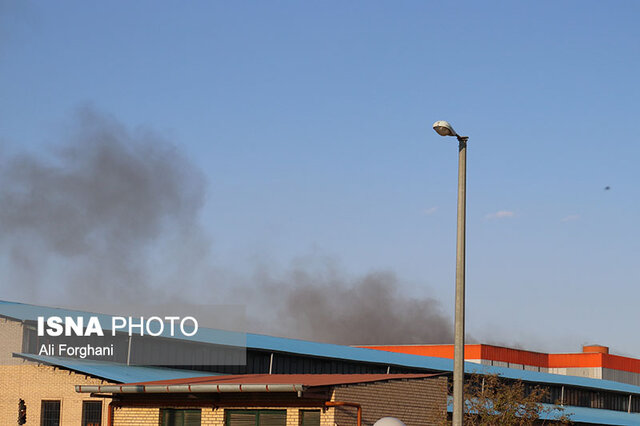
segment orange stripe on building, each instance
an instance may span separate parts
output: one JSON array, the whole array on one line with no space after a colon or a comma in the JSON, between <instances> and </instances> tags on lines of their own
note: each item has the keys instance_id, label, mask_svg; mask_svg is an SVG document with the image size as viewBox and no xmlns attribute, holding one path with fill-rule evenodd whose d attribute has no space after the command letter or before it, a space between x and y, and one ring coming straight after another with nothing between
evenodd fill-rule
<instances>
[{"instance_id":1,"label":"orange stripe on building","mask_svg":"<svg viewBox=\"0 0 640 426\"><path fill-rule=\"evenodd\" d=\"M465 360L482 360L530 366L544 368L604 368L640 374L640 360L638 359L609 354L607 347L597 345L583 346L583 352L578 353L551 354L482 344L465 345ZM382 346L362 346L362 347L392 352L451 359L454 357L454 345L384 345Z\"/></svg>"}]
</instances>

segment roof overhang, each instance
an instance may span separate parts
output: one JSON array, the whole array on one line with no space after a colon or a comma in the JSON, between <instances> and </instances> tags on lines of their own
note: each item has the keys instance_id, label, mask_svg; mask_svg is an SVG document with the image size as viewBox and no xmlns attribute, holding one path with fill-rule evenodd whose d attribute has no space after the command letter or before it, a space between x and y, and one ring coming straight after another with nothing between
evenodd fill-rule
<instances>
[{"instance_id":1,"label":"roof overhang","mask_svg":"<svg viewBox=\"0 0 640 426\"><path fill-rule=\"evenodd\" d=\"M122 394L159 393L264 393L273 392L277 393L290 392L302 392L307 388L301 384L191 384L177 384L175 385L76 385L75 390L79 393L113 393Z\"/></svg>"}]
</instances>

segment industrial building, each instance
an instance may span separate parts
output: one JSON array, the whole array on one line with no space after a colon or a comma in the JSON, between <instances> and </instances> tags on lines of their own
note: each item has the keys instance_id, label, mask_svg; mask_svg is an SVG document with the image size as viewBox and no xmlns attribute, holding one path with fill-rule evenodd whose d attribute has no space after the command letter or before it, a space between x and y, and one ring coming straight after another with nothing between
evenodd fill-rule
<instances>
[{"instance_id":1,"label":"industrial building","mask_svg":"<svg viewBox=\"0 0 640 426\"><path fill-rule=\"evenodd\" d=\"M496 366L517 369L608 380L640 386L640 360L633 358L610 354L608 347L599 345L587 345L582 347L582 352L576 353L544 353L483 344L470 344L465 346L465 361L491 366ZM393 352L442 358L453 359L454 347L450 345L381 345L364 347Z\"/></svg>"},{"instance_id":2,"label":"industrial building","mask_svg":"<svg viewBox=\"0 0 640 426\"><path fill-rule=\"evenodd\" d=\"M107 413L108 401L86 394L75 393L75 385L103 385L129 382L191 377L204 374L196 371L183 371L175 369L135 366L106 362L90 361L68 358L57 358L23 353L29 335L30 321L11 317L16 313L1 309L7 305L0 301L0 425L13 425L17 423L20 400L26 409L26 425L75 425L92 426L107 425Z\"/></svg>"},{"instance_id":3,"label":"industrial building","mask_svg":"<svg viewBox=\"0 0 640 426\"><path fill-rule=\"evenodd\" d=\"M28 424L52 425L61 424L109 425L110 404L113 410L112 425L143 424L146 418L167 419L167 425L178 424L194 414L189 409L200 410L200 424L226 425L231 412L258 419L262 410L286 410L286 423L279 420L274 424L300 424L302 416L307 416L304 424L316 424L318 409L321 422L332 418L339 426L356 424L353 407L331 408L326 402L347 402L360 405L366 425L371 419L367 413L384 414L373 409L381 404L367 402L367 393L358 391L368 387L378 389L388 386L385 399L387 411L400 414L401 400L412 401L410 406L431 407L427 417L448 408L446 382L454 363L445 357L328 344L254 334L244 334L242 349L245 359L244 365L205 365L195 362L174 367L128 365L118 359L109 362L45 356L29 352L42 336L33 333L38 316L76 316L90 313L0 301L0 360L0 424L15 424L20 398L26 402ZM601 379L555 374L532 368L501 366L496 359L494 364L466 362L466 373L497 374L508 380L517 380L547 388L550 393L549 402L560 400L576 424L640 425L640 386ZM155 343L160 347L175 348L184 344L215 359L236 341L220 330L204 329L187 342L162 337ZM203 385L238 385L247 390L246 385L269 386L279 384L299 386L303 393L252 392L231 395L227 392L196 392L193 386L201 380ZM123 385L123 390L132 390L139 386L169 386L166 392L123 392L107 386ZM431 386L432 406L420 401L422 392L413 386L427 386ZM408 415L397 415L409 425L425 424ZM128 357L136 359L137 342L129 342ZM361 375L346 381L339 375ZM103 386L101 393L91 386ZM256 406L261 400L267 406ZM328 381L320 382L322 374ZM314 413L302 414L307 409Z\"/></svg>"},{"instance_id":4,"label":"industrial building","mask_svg":"<svg viewBox=\"0 0 640 426\"><path fill-rule=\"evenodd\" d=\"M263 374L259 375L228 375L116 385L79 385L75 387L79 393L90 394L111 393L113 401L109 406L109 424L147 426L164 425L174 418L189 418L193 424L240 426L251 424L320 426L373 424L382 417L393 416L401 418L405 424L412 426L441 423L446 417L446 400L447 378L442 375L408 374Z\"/></svg>"}]
</instances>

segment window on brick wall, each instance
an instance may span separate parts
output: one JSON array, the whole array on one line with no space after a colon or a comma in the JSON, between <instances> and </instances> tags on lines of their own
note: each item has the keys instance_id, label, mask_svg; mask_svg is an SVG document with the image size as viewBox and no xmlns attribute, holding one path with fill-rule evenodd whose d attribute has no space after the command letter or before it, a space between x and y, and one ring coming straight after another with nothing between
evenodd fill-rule
<instances>
[{"instance_id":1,"label":"window on brick wall","mask_svg":"<svg viewBox=\"0 0 640 426\"><path fill-rule=\"evenodd\" d=\"M225 426L286 426L286 410L225 410Z\"/></svg>"},{"instance_id":2,"label":"window on brick wall","mask_svg":"<svg viewBox=\"0 0 640 426\"><path fill-rule=\"evenodd\" d=\"M82 426L101 426L102 412L102 401L83 401L82 422Z\"/></svg>"},{"instance_id":3,"label":"window on brick wall","mask_svg":"<svg viewBox=\"0 0 640 426\"><path fill-rule=\"evenodd\" d=\"M320 426L320 414L321 414L320 410L300 410L300 426Z\"/></svg>"},{"instance_id":4,"label":"window on brick wall","mask_svg":"<svg viewBox=\"0 0 640 426\"><path fill-rule=\"evenodd\" d=\"M201 426L201 409L160 409L161 419L160 426Z\"/></svg>"},{"instance_id":5,"label":"window on brick wall","mask_svg":"<svg viewBox=\"0 0 640 426\"><path fill-rule=\"evenodd\" d=\"M41 426L60 426L60 401L42 401L41 408Z\"/></svg>"}]
</instances>

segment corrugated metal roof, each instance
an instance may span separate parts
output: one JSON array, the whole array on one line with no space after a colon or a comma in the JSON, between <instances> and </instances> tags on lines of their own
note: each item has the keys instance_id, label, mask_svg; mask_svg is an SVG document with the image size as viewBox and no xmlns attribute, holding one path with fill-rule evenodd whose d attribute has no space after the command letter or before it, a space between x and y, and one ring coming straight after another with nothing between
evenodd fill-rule
<instances>
[{"instance_id":1,"label":"corrugated metal roof","mask_svg":"<svg viewBox=\"0 0 640 426\"><path fill-rule=\"evenodd\" d=\"M154 393L173 394L196 393L216 393L241 392L245 393L280 392L300 392L310 388L319 387L366 383L393 380L422 379L439 375L411 374L281 374L250 374L248 375L228 375L186 379L164 380L139 383L132 383L113 385L76 385L76 392L83 393L89 393L100 392L124 394L137 393Z\"/></svg>"},{"instance_id":2,"label":"corrugated metal roof","mask_svg":"<svg viewBox=\"0 0 640 426\"><path fill-rule=\"evenodd\" d=\"M569 406L565 407L564 411L555 410L555 406L548 404L540 404L546 409L551 409L552 411L540 414L540 418L544 420L550 420L557 419L559 415L568 415L573 422L600 425L610 425L627 426L640 424L640 414L636 413L630 413L619 411L592 408ZM447 409L450 414L453 410L453 398L449 395Z\"/></svg>"},{"instance_id":3,"label":"corrugated metal roof","mask_svg":"<svg viewBox=\"0 0 640 426\"><path fill-rule=\"evenodd\" d=\"M270 374L248 374L244 375L223 375L182 379L165 380L135 383L128 383L123 385L171 385L182 384L186 385L205 384L265 384L269 385L274 384L298 384L311 387L316 386L329 386L391 380L412 379L418 379L439 376L438 374Z\"/></svg>"},{"instance_id":4,"label":"corrugated metal roof","mask_svg":"<svg viewBox=\"0 0 640 426\"><path fill-rule=\"evenodd\" d=\"M340 345L323 343L247 333L247 347L267 351L291 353L326 358L335 358L355 361L376 363L386 365L396 365L403 366L416 363L415 367L430 369L436 371L452 371L454 361L445 359L402 354L391 354L376 350Z\"/></svg>"},{"instance_id":5,"label":"corrugated metal roof","mask_svg":"<svg viewBox=\"0 0 640 426\"><path fill-rule=\"evenodd\" d=\"M572 353L547 353L483 344L465 344L465 360L488 360L546 368L606 368L640 374L640 359L616 355L603 351L609 348L598 346L585 346L584 352ZM393 352L453 359L454 355L454 344L445 345L378 345L374 346L368 345L363 347Z\"/></svg>"},{"instance_id":6,"label":"corrugated metal roof","mask_svg":"<svg viewBox=\"0 0 640 426\"><path fill-rule=\"evenodd\" d=\"M341 359L358 362L364 362L424 369L436 372L453 371L453 360L447 359L382 351L378 350L306 341L247 333L246 338L246 347L252 349L288 353L333 359ZM631 394L640 394L640 387L623 383L597 379L569 376L492 366L485 366L465 361L465 373L497 374L507 378L518 379L531 382L564 385L620 392ZM36 321L38 316L72 316L87 315L87 312L67 310L4 301L0 301L0 315L21 320ZM227 344L231 341L237 341L236 337L229 339L230 335L241 334L212 329L201 328L191 340L214 344ZM110 327L110 315L97 314Z\"/></svg>"},{"instance_id":7,"label":"corrugated metal roof","mask_svg":"<svg viewBox=\"0 0 640 426\"><path fill-rule=\"evenodd\" d=\"M573 422L588 423L598 425L617 425L621 426L630 425L640 425L640 414L636 413L629 413L618 411L582 407L567 407L564 413L568 415Z\"/></svg>"},{"instance_id":8,"label":"corrugated metal roof","mask_svg":"<svg viewBox=\"0 0 640 426\"><path fill-rule=\"evenodd\" d=\"M248 348L268 351L281 352L327 358L337 358L363 362L368 362L384 364L404 365L405 360L413 359L419 361L418 368L426 368L438 371L452 371L453 365L452 360L400 354L395 354L396 362L389 362L389 354L382 351L339 345L300 340L247 333L237 333L214 329L201 327L196 335L192 336L189 340L207 343L238 345L246 346ZM103 329L109 330L111 326L111 315L93 313L81 311L47 307L0 300L0 315L22 321L37 321L37 316L57 316L62 317L69 316L74 317L79 316L94 315L98 317ZM429 360L428 365L424 365L425 359Z\"/></svg>"},{"instance_id":9,"label":"corrugated metal roof","mask_svg":"<svg viewBox=\"0 0 640 426\"><path fill-rule=\"evenodd\" d=\"M628 394L640 394L640 387L628 384L599 379L555 374L492 366L486 366L468 362L465 362L465 372L469 373L486 374L496 374L508 378L530 382L571 386L620 392Z\"/></svg>"},{"instance_id":10,"label":"corrugated metal roof","mask_svg":"<svg viewBox=\"0 0 640 426\"><path fill-rule=\"evenodd\" d=\"M129 366L121 364L106 362L42 356L27 354L14 354L15 356L45 364L64 368L110 381L119 383L136 382L159 380L191 378L198 376L203 376L212 377L212 372L201 372L190 370L183 370L166 368L139 366Z\"/></svg>"},{"instance_id":11,"label":"corrugated metal roof","mask_svg":"<svg viewBox=\"0 0 640 426\"><path fill-rule=\"evenodd\" d=\"M2 316L22 321L36 321L39 316L47 317L56 316L63 318L67 316L74 317L80 317L93 316L97 317L103 330L111 330L113 315L66 309L41 306L0 300L0 316ZM180 339L198 342L205 342L216 343L222 345L246 347L246 334L242 333L201 327L194 336L181 335ZM168 326L158 337L174 338L170 333Z\"/></svg>"}]
</instances>

